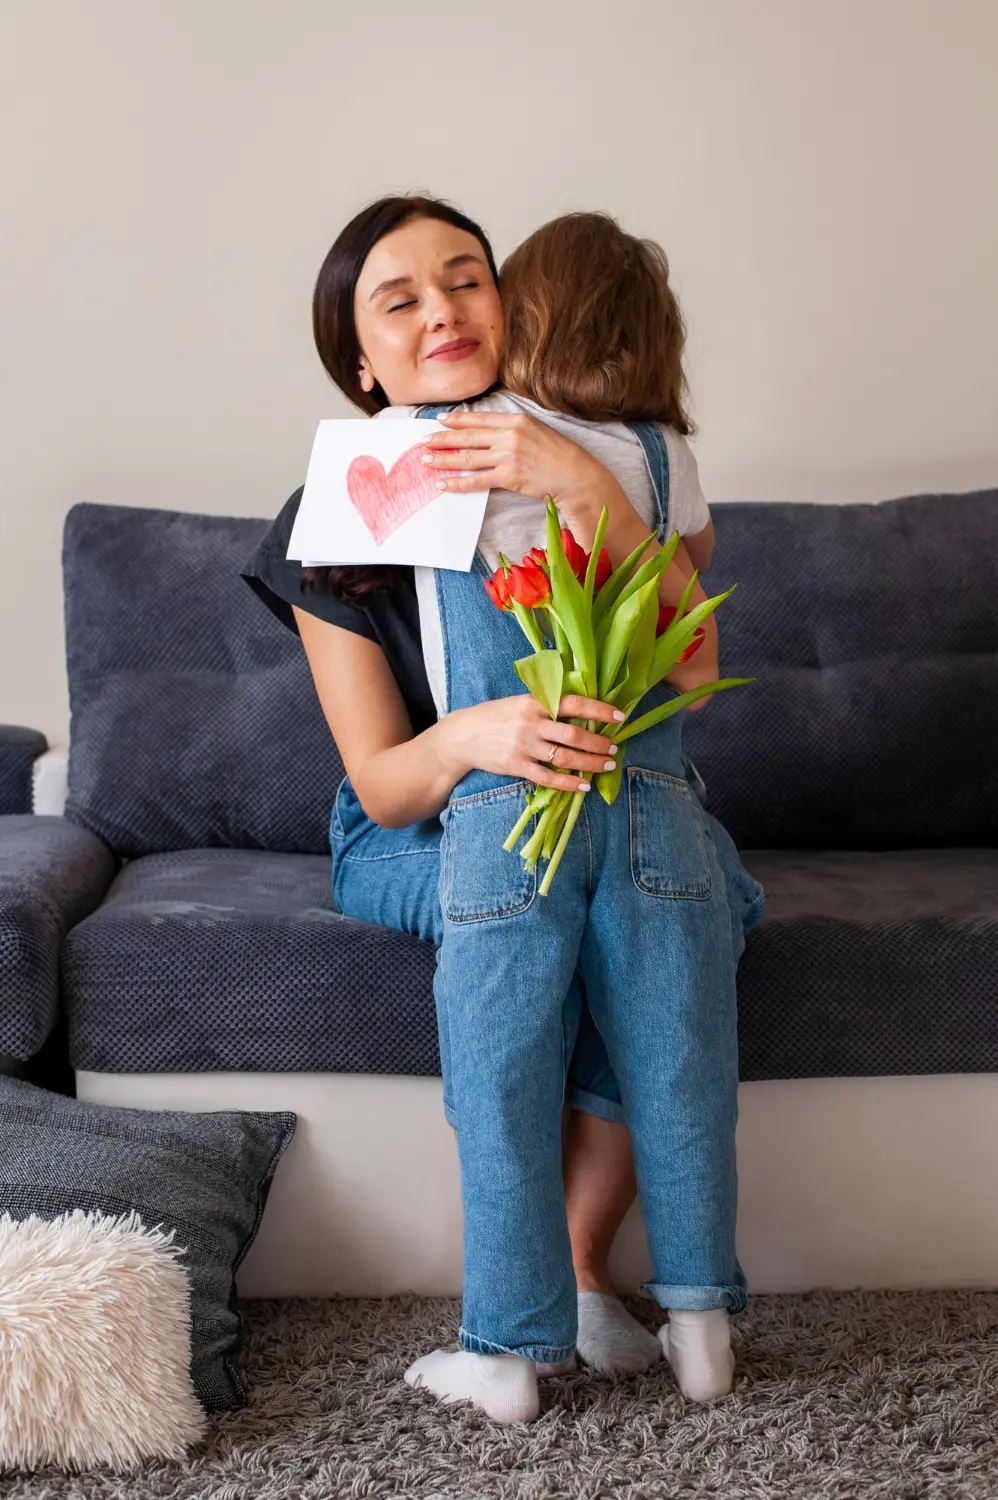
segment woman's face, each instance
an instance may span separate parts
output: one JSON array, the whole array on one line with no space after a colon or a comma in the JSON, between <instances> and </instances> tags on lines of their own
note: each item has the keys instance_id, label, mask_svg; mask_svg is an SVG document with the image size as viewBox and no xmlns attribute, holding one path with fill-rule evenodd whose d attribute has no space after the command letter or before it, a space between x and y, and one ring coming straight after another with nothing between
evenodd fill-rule
<instances>
[{"instance_id":1,"label":"woman's face","mask_svg":"<svg viewBox=\"0 0 998 1500\"><path fill-rule=\"evenodd\" d=\"M497 378L502 335L501 303L480 242L469 233L434 219L417 219L388 234L373 247L364 264L355 289L354 315L361 352L361 385L367 392L378 382L392 405L413 405L465 400L486 390Z\"/></svg>"}]
</instances>

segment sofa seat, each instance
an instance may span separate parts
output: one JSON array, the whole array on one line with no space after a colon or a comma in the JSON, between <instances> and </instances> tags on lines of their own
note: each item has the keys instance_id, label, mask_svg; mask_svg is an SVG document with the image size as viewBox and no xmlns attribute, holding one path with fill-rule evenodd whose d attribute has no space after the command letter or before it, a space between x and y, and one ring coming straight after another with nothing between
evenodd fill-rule
<instances>
[{"instance_id":1,"label":"sofa seat","mask_svg":"<svg viewBox=\"0 0 998 1500\"><path fill-rule=\"evenodd\" d=\"M439 1070L432 988L434 947L413 937L342 916L332 906L329 857L248 850L206 849L145 856L124 866L99 909L70 933L62 954L62 981L69 1022L71 1060L77 1069L112 1072L324 1071L434 1075Z\"/></svg>"},{"instance_id":2,"label":"sofa seat","mask_svg":"<svg viewBox=\"0 0 998 1500\"><path fill-rule=\"evenodd\" d=\"M124 867L100 908L70 933L63 952L63 990L69 1015L71 1055L75 1068L98 1073L311 1072L434 1075L439 1069L432 990L435 950L420 940L337 914L331 903L328 858L241 850L202 850L144 857ZM998 851L965 849L870 853L759 851L743 857L769 894L765 919L749 938L739 977L742 1078L748 1080L998 1071Z\"/></svg>"},{"instance_id":3,"label":"sofa seat","mask_svg":"<svg viewBox=\"0 0 998 1500\"><path fill-rule=\"evenodd\" d=\"M58 955L65 932L97 907L119 863L98 837L57 817L13 814L0 816L0 1059L29 1061L41 1048L56 1022L58 1006Z\"/></svg>"},{"instance_id":4,"label":"sofa seat","mask_svg":"<svg viewBox=\"0 0 998 1500\"><path fill-rule=\"evenodd\" d=\"M749 1080L998 1072L998 850L959 848L886 852L771 852L744 855L746 863L768 892L766 917L749 939L738 975L742 1079Z\"/></svg>"}]
</instances>

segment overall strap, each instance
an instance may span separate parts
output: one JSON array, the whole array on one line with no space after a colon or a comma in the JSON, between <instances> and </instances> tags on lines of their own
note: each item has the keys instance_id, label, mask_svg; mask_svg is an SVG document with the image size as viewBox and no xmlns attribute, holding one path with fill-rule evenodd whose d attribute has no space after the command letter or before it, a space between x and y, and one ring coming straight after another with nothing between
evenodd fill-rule
<instances>
[{"instance_id":1,"label":"overall strap","mask_svg":"<svg viewBox=\"0 0 998 1500\"><path fill-rule=\"evenodd\" d=\"M457 402L445 402L445 403L425 405L419 408L416 413L417 417L423 419L434 419L439 417L443 413L453 410L462 403Z\"/></svg>"},{"instance_id":2,"label":"overall strap","mask_svg":"<svg viewBox=\"0 0 998 1500\"><path fill-rule=\"evenodd\" d=\"M634 421L627 424L641 443L654 492L658 510L659 522L656 534L658 542L662 545L672 533L669 523L670 493L670 471L667 446L660 424L650 421Z\"/></svg>"}]
</instances>

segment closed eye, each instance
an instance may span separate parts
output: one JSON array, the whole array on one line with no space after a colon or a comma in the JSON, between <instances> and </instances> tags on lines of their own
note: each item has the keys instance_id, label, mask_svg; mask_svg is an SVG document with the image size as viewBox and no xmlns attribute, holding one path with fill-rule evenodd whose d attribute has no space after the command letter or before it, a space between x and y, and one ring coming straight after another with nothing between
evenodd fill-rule
<instances>
[{"instance_id":1,"label":"closed eye","mask_svg":"<svg viewBox=\"0 0 998 1500\"><path fill-rule=\"evenodd\" d=\"M417 298L409 298L389 305L385 310L389 313L399 312L411 306L416 305ZM451 294L465 290L477 289L480 285L479 281L472 280L458 285L449 289Z\"/></svg>"}]
</instances>

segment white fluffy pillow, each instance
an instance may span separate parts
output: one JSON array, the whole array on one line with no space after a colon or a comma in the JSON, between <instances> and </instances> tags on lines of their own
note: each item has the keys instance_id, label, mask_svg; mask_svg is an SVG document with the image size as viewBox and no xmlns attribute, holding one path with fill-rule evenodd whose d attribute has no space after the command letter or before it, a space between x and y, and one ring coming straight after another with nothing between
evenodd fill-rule
<instances>
[{"instance_id":1,"label":"white fluffy pillow","mask_svg":"<svg viewBox=\"0 0 998 1500\"><path fill-rule=\"evenodd\" d=\"M0 1215L0 1469L35 1469L49 1465L78 1469L105 1465L121 1473L150 1458L178 1459L203 1435L204 1417L190 1381L190 1316L188 1280L169 1235L145 1228L135 1212L118 1218L78 1210L47 1221L33 1216L23 1221Z\"/></svg>"}]
</instances>

